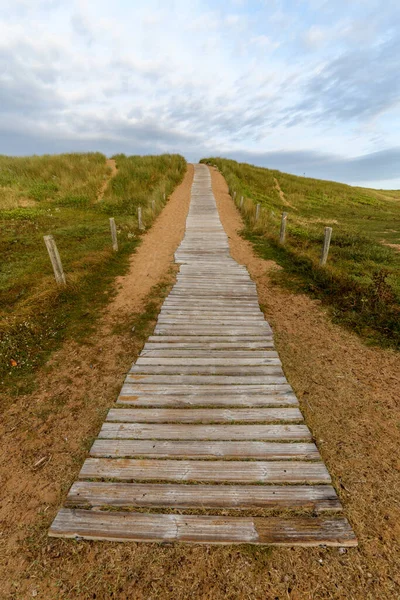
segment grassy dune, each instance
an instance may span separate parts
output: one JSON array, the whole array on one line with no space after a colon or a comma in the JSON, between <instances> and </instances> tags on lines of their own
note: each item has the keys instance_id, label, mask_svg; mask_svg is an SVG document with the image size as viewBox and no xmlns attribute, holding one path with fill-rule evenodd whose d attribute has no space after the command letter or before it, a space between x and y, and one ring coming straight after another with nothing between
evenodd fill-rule
<instances>
[{"instance_id":1,"label":"grassy dune","mask_svg":"<svg viewBox=\"0 0 400 600\"><path fill-rule=\"evenodd\" d=\"M139 242L137 207L142 206L145 226L149 226L154 218L152 205L155 201L155 215L164 204L164 191L167 196L181 180L186 169L185 159L177 155L167 155L148 157L127 157L120 155L115 157L118 172L113 179L105 156L99 153L17 158L0 156L0 248L2 259L0 274L0 373L3 378L33 371L67 333L87 333L96 317L96 309L107 300L107 286L117 274L122 273L127 267L129 255ZM56 286L43 238L47 233L54 236L60 253L67 279L66 289ZM109 216L114 216L117 224L120 251L116 254L112 251L109 224ZM106 183L103 198L99 195Z\"/></svg>"},{"instance_id":2,"label":"grassy dune","mask_svg":"<svg viewBox=\"0 0 400 600\"><path fill-rule=\"evenodd\" d=\"M245 235L252 241L261 255L278 261L286 269L276 277L290 285L296 283L300 288L316 295L331 305L334 318L352 328L365 337L375 341L400 347L400 249L391 246L400 244L400 191L371 190L332 182L295 176L225 159L211 158L201 161L216 165L226 178L232 194L236 190L236 203L240 207L240 197L244 196L242 212L246 225ZM328 264L324 269L319 266L325 226L332 226L333 232ZM283 211L288 213L286 244L281 247L278 241L281 215ZM261 204L260 218L255 223L255 208L257 203Z\"/></svg>"}]
</instances>

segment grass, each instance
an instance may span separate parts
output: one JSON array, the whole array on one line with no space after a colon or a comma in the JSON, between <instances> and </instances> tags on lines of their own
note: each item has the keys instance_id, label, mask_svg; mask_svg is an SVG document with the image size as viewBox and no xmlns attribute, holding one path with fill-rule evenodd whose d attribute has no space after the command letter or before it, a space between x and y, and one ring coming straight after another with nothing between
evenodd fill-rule
<instances>
[{"instance_id":1,"label":"grass","mask_svg":"<svg viewBox=\"0 0 400 600\"><path fill-rule=\"evenodd\" d=\"M178 155L115 157L118 172L113 179L104 155L98 153L18 158L0 156L0 249L3 259L0 272L0 378L4 386L27 384L28 378L67 335L87 337L95 323L99 309L107 302L110 285L116 275L121 274L127 269L129 256L140 241L137 218L137 207L141 204L144 226L149 226L164 204L169 194L182 178L186 169L186 161ZM43 237L48 234L53 234L60 253L68 285L62 288L56 285ZM115 254L112 249L109 222L109 216L114 216L117 224L119 251ZM99 200L100 190L108 182L103 198Z\"/></svg>"},{"instance_id":2,"label":"grass","mask_svg":"<svg viewBox=\"0 0 400 600\"><path fill-rule=\"evenodd\" d=\"M276 275L275 279L298 287L322 299L331 306L334 319L349 327L369 341L400 348L400 245L397 249L386 244L400 244L400 191L373 190L332 182L300 177L220 158L211 158L201 161L217 166L226 179L232 194L236 192L236 204L240 209L246 225L244 234L252 243L261 256L275 260L284 267L284 272ZM334 228L327 266L323 268L319 265L325 225ZM280 218L283 211L288 213L286 243L279 245ZM258 202L261 206L260 218L255 222L255 208ZM241 196L245 197L241 206Z\"/></svg>"}]
</instances>

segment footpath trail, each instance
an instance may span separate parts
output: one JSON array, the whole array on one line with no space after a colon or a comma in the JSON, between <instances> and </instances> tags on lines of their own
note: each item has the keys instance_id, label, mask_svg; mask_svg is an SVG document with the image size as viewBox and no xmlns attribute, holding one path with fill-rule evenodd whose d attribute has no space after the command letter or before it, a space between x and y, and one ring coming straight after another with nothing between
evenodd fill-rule
<instances>
[{"instance_id":1,"label":"footpath trail","mask_svg":"<svg viewBox=\"0 0 400 600\"><path fill-rule=\"evenodd\" d=\"M245 543L295 546L335 545L352 547L358 543L340 505L329 475L300 412L297 399L286 379L274 345L272 331L259 308L256 289L245 268L231 258L227 238L220 221L211 187L209 169L203 165L196 165L185 238L176 253L176 262L181 264L177 282L163 305L155 331L128 374L115 407L111 409L80 473L50 529L50 536L120 541L185 542L216 544Z\"/></svg>"}]
</instances>

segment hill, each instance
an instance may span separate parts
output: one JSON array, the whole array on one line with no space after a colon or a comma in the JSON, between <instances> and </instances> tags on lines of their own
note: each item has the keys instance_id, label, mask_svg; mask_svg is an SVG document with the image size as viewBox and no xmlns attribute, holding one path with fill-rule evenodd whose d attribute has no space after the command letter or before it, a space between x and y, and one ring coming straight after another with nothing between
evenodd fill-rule
<instances>
[{"instance_id":1,"label":"hill","mask_svg":"<svg viewBox=\"0 0 400 600\"><path fill-rule=\"evenodd\" d=\"M186 161L179 155L148 156L144 157L119 155L115 156L111 167L105 156L99 153L17 157L0 156L0 248L2 259L0 274L0 372L4 376L30 372L43 362L44 357L60 342L71 328L87 333L97 312L88 308L105 301L108 297L104 293L107 283L126 269L129 255L137 245L140 238L137 217L137 207L142 205L144 226L148 226L164 204L167 197L184 176ZM67 287L57 287L43 238L51 233L56 241L67 278ZM119 248L118 255L112 251L109 221L110 216L115 217L118 231Z\"/></svg>"},{"instance_id":2,"label":"hill","mask_svg":"<svg viewBox=\"0 0 400 600\"><path fill-rule=\"evenodd\" d=\"M400 191L372 190L333 182L294 176L277 171L219 158L209 158L202 161L214 165L222 172L243 215L247 226L244 234L253 242L261 256L272 258L282 265L291 276L277 275L280 281L292 286L296 282L300 288L316 295L332 306L334 318L354 329L365 337L384 344L400 345ZM327 266L322 269L319 265L325 225L333 228L331 247ZM287 233L285 245L278 244L281 212L287 212ZM255 221L255 212L258 202L261 208L259 220ZM244 197L241 208L240 196Z\"/></svg>"}]
</instances>

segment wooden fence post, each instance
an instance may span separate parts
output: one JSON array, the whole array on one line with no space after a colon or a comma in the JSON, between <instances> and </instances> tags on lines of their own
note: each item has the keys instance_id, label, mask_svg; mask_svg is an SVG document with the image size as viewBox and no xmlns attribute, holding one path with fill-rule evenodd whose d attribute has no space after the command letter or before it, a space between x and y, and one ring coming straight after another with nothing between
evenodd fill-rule
<instances>
[{"instance_id":1,"label":"wooden fence post","mask_svg":"<svg viewBox=\"0 0 400 600\"><path fill-rule=\"evenodd\" d=\"M255 221L258 221L260 214L260 210L261 206L259 202L256 206Z\"/></svg>"},{"instance_id":2,"label":"wooden fence post","mask_svg":"<svg viewBox=\"0 0 400 600\"><path fill-rule=\"evenodd\" d=\"M66 281L60 257L56 244L52 235L44 236L44 241L46 245L50 259L52 264L55 277L57 284L65 285Z\"/></svg>"},{"instance_id":3,"label":"wooden fence post","mask_svg":"<svg viewBox=\"0 0 400 600\"><path fill-rule=\"evenodd\" d=\"M232 198L233 196L233 200L235 203L236 197L237 192L235 191L234 190L233 194Z\"/></svg>"},{"instance_id":4,"label":"wooden fence post","mask_svg":"<svg viewBox=\"0 0 400 600\"><path fill-rule=\"evenodd\" d=\"M154 198L152 201L152 208L153 216L155 215L156 209L156 204Z\"/></svg>"},{"instance_id":5,"label":"wooden fence post","mask_svg":"<svg viewBox=\"0 0 400 600\"><path fill-rule=\"evenodd\" d=\"M116 226L114 218L109 218L112 242L112 245L113 249L116 253L118 250L118 246L117 235Z\"/></svg>"},{"instance_id":6,"label":"wooden fence post","mask_svg":"<svg viewBox=\"0 0 400 600\"><path fill-rule=\"evenodd\" d=\"M138 224L139 230L144 230L144 226L142 220L142 209L140 205L138 208Z\"/></svg>"},{"instance_id":7,"label":"wooden fence post","mask_svg":"<svg viewBox=\"0 0 400 600\"><path fill-rule=\"evenodd\" d=\"M243 207L243 203L244 199L242 195L241 197L240 202L240 209L244 208Z\"/></svg>"},{"instance_id":8,"label":"wooden fence post","mask_svg":"<svg viewBox=\"0 0 400 600\"><path fill-rule=\"evenodd\" d=\"M286 230L287 217L287 213L283 211L282 215L280 233L280 240L279 238L280 244L284 244L285 240Z\"/></svg>"},{"instance_id":9,"label":"wooden fence post","mask_svg":"<svg viewBox=\"0 0 400 600\"><path fill-rule=\"evenodd\" d=\"M325 227L324 234L324 240L321 258L320 261L320 265L323 266L326 264L328 256L330 244L332 233L332 228L330 227Z\"/></svg>"}]
</instances>

